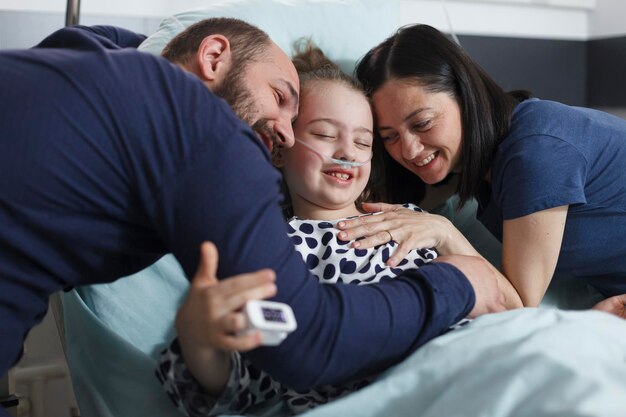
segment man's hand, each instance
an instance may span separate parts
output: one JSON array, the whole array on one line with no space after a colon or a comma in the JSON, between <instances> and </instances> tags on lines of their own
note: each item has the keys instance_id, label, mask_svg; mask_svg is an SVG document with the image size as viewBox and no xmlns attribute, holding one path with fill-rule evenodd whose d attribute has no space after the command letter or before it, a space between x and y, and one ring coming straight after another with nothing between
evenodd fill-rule
<instances>
[{"instance_id":1,"label":"man's hand","mask_svg":"<svg viewBox=\"0 0 626 417\"><path fill-rule=\"evenodd\" d=\"M247 321L242 309L249 300L268 298L276 294L275 277L274 271L267 269L236 276L218 281L216 274L218 262L218 253L214 244L206 242L201 245L201 257L198 270L191 283L187 298L179 310L176 319L176 328L184 359L190 371L209 393L217 396L226 384L230 370L228 351L248 351L261 345L261 337L258 331L247 334L239 333L247 328Z\"/></svg>"},{"instance_id":2,"label":"man's hand","mask_svg":"<svg viewBox=\"0 0 626 417\"><path fill-rule=\"evenodd\" d=\"M432 262L445 262L453 265L463 272L473 287L475 294L476 302L469 316L473 318L488 313L500 312L506 310L506 298L500 286L501 279L505 280L489 262L480 257L475 256L455 255L445 255L437 258Z\"/></svg>"},{"instance_id":3,"label":"man's hand","mask_svg":"<svg viewBox=\"0 0 626 417\"><path fill-rule=\"evenodd\" d=\"M623 319L626 319L626 294L621 294L623 295L614 296L606 299L596 304L592 309L597 310L604 311L611 314L615 315Z\"/></svg>"}]
</instances>

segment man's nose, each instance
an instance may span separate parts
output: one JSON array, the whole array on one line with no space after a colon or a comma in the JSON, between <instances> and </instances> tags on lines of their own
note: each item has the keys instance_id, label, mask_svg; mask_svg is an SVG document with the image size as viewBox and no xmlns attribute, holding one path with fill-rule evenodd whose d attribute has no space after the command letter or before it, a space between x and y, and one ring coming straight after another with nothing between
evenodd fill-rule
<instances>
[{"instance_id":1,"label":"man's nose","mask_svg":"<svg viewBox=\"0 0 626 417\"><path fill-rule=\"evenodd\" d=\"M281 122L274 124L273 129L276 136L277 145L283 148L291 148L294 144L294 134L292 126L290 122L287 123Z\"/></svg>"}]
</instances>

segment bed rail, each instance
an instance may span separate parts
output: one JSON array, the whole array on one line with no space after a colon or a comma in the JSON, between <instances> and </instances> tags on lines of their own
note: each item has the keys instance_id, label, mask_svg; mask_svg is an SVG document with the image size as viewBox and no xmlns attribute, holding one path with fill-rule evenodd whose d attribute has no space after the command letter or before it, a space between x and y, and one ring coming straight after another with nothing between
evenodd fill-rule
<instances>
[{"instance_id":1,"label":"bed rail","mask_svg":"<svg viewBox=\"0 0 626 417\"><path fill-rule=\"evenodd\" d=\"M67 0L66 17L65 22L65 26L71 26L79 24L80 10L80 0Z\"/></svg>"}]
</instances>

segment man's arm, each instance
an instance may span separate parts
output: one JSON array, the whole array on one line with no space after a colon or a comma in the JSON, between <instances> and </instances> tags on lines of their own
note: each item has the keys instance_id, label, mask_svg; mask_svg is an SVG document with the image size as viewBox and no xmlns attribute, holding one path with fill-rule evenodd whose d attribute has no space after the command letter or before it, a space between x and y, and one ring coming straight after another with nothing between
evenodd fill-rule
<instances>
[{"instance_id":1,"label":"man's arm","mask_svg":"<svg viewBox=\"0 0 626 417\"><path fill-rule=\"evenodd\" d=\"M102 37L112 42L120 48L136 48L147 38L145 35L136 33L132 31L122 28L113 26L103 25L88 26L78 25L79 26L74 26L74 28L88 32L94 35Z\"/></svg>"},{"instance_id":2,"label":"man's arm","mask_svg":"<svg viewBox=\"0 0 626 417\"><path fill-rule=\"evenodd\" d=\"M81 42L87 42L86 47L91 40L96 42L102 47L108 49L131 48L136 48L146 39L145 35L140 34L118 27L101 25L99 26L85 26L79 25L64 28L57 31L44 39L37 47L51 47L58 48L62 47L66 48L81 49Z\"/></svg>"}]
</instances>

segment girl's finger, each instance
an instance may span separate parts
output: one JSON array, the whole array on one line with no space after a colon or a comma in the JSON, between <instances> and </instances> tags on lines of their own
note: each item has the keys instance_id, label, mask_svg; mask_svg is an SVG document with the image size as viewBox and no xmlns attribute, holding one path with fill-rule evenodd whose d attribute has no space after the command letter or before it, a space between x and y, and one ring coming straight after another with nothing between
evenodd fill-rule
<instances>
[{"instance_id":1,"label":"girl's finger","mask_svg":"<svg viewBox=\"0 0 626 417\"><path fill-rule=\"evenodd\" d=\"M257 330L252 330L249 332L240 333L235 335L228 335L221 338L220 345L222 349L229 351L234 351L245 352L251 350L260 346L262 342L261 332Z\"/></svg>"},{"instance_id":2,"label":"girl's finger","mask_svg":"<svg viewBox=\"0 0 626 417\"><path fill-rule=\"evenodd\" d=\"M204 288L212 286L218 283L216 274L218 263L218 252L216 246L211 242L206 241L201 244L200 251L200 260L198 269L190 285L195 288Z\"/></svg>"},{"instance_id":3,"label":"girl's finger","mask_svg":"<svg viewBox=\"0 0 626 417\"><path fill-rule=\"evenodd\" d=\"M215 312L219 315L239 310L250 300L258 300L272 297L276 294L277 290L276 286L274 282L269 282L254 286L241 291L233 292L222 297L220 304L221 312Z\"/></svg>"},{"instance_id":4,"label":"girl's finger","mask_svg":"<svg viewBox=\"0 0 626 417\"><path fill-rule=\"evenodd\" d=\"M213 285L205 286L200 285L192 286L188 297L191 299L203 300L199 303L205 313L218 320L222 317L241 308L249 299L261 299L271 297L276 294L275 275L272 270L262 270L254 273L245 274L222 280Z\"/></svg>"},{"instance_id":5,"label":"girl's finger","mask_svg":"<svg viewBox=\"0 0 626 417\"><path fill-rule=\"evenodd\" d=\"M248 326L247 318L245 314L241 312L233 312L223 317L221 321L219 327L220 325L222 332L230 335L239 333L245 330Z\"/></svg>"},{"instance_id":6,"label":"girl's finger","mask_svg":"<svg viewBox=\"0 0 626 417\"><path fill-rule=\"evenodd\" d=\"M240 293L249 289L267 284L274 283L276 278L275 272L270 269L264 269L255 272L242 274L222 280L220 283L220 293L225 297L231 296L233 294Z\"/></svg>"}]
</instances>

